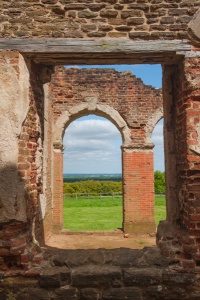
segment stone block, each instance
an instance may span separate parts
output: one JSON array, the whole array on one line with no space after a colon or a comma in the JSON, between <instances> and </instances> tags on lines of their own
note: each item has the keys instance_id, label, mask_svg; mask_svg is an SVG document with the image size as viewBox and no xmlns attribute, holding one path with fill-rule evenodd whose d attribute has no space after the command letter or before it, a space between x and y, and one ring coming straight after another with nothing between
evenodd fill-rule
<instances>
[{"instance_id":1,"label":"stone block","mask_svg":"<svg viewBox=\"0 0 200 300\"><path fill-rule=\"evenodd\" d=\"M70 270L66 267L53 267L51 268L47 268L42 272L40 277L39 280L39 285L42 287L46 288L51 287L55 287L53 288L59 287L62 285L66 285L70 280Z\"/></svg>"},{"instance_id":2,"label":"stone block","mask_svg":"<svg viewBox=\"0 0 200 300\"><path fill-rule=\"evenodd\" d=\"M102 299L105 300L120 300L124 299L129 300L141 300L142 298L141 294L141 290L139 288L131 287L123 287L121 288L113 288L107 289L103 291Z\"/></svg>"},{"instance_id":3,"label":"stone block","mask_svg":"<svg viewBox=\"0 0 200 300\"><path fill-rule=\"evenodd\" d=\"M66 286L62 286L61 288L55 290L56 297L55 295L52 299L64 300L68 299L66 300L77 300L79 299L78 290L75 288L71 287L67 285Z\"/></svg>"},{"instance_id":4,"label":"stone block","mask_svg":"<svg viewBox=\"0 0 200 300\"><path fill-rule=\"evenodd\" d=\"M80 18L84 18L88 19L93 18L99 15L97 13L85 10L78 12L78 17Z\"/></svg>"},{"instance_id":5,"label":"stone block","mask_svg":"<svg viewBox=\"0 0 200 300\"><path fill-rule=\"evenodd\" d=\"M130 17L132 18L128 18L127 21L127 25L139 25L144 24L145 21L144 18L138 18Z\"/></svg>"},{"instance_id":6,"label":"stone block","mask_svg":"<svg viewBox=\"0 0 200 300\"><path fill-rule=\"evenodd\" d=\"M139 285L141 286L154 285L159 283L162 277L162 270L155 268L146 268L140 269L134 268L130 268L128 269L124 269L124 282L125 286L135 286Z\"/></svg>"},{"instance_id":7,"label":"stone block","mask_svg":"<svg viewBox=\"0 0 200 300\"><path fill-rule=\"evenodd\" d=\"M72 286L79 287L91 287L110 286L121 286L122 284L122 272L120 268L118 267L107 265L98 266L98 267L94 265L86 265L84 266L78 267L72 270L71 278L72 282Z\"/></svg>"},{"instance_id":8,"label":"stone block","mask_svg":"<svg viewBox=\"0 0 200 300\"><path fill-rule=\"evenodd\" d=\"M170 284L169 283L176 285L179 284L189 285L194 283L195 281L195 276L194 274L186 273L179 272L181 273L179 273L176 271L168 269L165 269L162 274L163 282Z\"/></svg>"},{"instance_id":9,"label":"stone block","mask_svg":"<svg viewBox=\"0 0 200 300\"><path fill-rule=\"evenodd\" d=\"M118 11L114 10L103 10L100 12L100 16L106 18L116 18L118 14Z\"/></svg>"},{"instance_id":10,"label":"stone block","mask_svg":"<svg viewBox=\"0 0 200 300\"><path fill-rule=\"evenodd\" d=\"M100 299L100 295L98 290L93 288L84 288L86 289L82 289L80 293L81 299L84 300L98 300Z\"/></svg>"}]
</instances>

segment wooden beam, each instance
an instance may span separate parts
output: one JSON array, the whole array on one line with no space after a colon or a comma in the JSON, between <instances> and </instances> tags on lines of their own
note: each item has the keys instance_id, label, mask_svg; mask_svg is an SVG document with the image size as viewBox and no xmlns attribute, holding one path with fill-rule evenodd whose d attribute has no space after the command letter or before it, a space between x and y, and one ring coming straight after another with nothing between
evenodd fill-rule
<instances>
[{"instance_id":1,"label":"wooden beam","mask_svg":"<svg viewBox=\"0 0 200 300\"><path fill-rule=\"evenodd\" d=\"M145 41L134 41L129 39L123 38L101 39L72 39L50 38L29 38L25 39L11 38L7 39L2 37L0 40L0 50L16 50L21 52L52 53L81 53L79 52L86 53L90 52L95 53L99 52L106 53L120 52L127 53L131 52L137 53L168 52L185 51L190 50L190 45L188 41L178 40L167 40Z\"/></svg>"},{"instance_id":2,"label":"wooden beam","mask_svg":"<svg viewBox=\"0 0 200 300\"><path fill-rule=\"evenodd\" d=\"M55 64L68 62L70 59L79 61L86 64L93 64L97 60L102 60L102 65L104 60L109 61L121 61L121 63L129 62L130 63L143 63L146 61L151 63L170 61L170 60L175 61L177 52L190 51L191 47L188 40L167 40L145 41L136 41L124 38L102 39L72 39L50 38L29 38L25 39L11 38L7 39L2 37L0 40L0 51L4 50L18 51L30 58L35 60L35 61L47 64Z\"/></svg>"}]
</instances>

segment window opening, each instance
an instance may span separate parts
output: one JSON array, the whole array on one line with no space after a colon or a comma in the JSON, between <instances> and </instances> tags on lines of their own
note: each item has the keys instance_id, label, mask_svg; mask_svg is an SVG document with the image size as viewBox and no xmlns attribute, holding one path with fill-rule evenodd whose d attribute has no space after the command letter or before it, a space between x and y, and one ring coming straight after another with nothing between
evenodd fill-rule
<instances>
[{"instance_id":1,"label":"window opening","mask_svg":"<svg viewBox=\"0 0 200 300\"><path fill-rule=\"evenodd\" d=\"M167 219L166 218L166 206L165 185L165 172L164 157L164 153L163 132L163 117L156 125L153 131L152 136L152 141L155 145L154 150L154 180L155 202L155 210L156 226L158 226L159 222L159 221Z\"/></svg>"},{"instance_id":2,"label":"window opening","mask_svg":"<svg viewBox=\"0 0 200 300\"><path fill-rule=\"evenodd\" d=\"M64 180L63 195L64 202L63 215L64 227L73 231L91 231L114 230L122 227L122 191L121 158L121 151L120 147L122 143L120 132L109 120L95 115L91 115L77 119L68 126L65 132L63 143L65 147L64 152Z\"/></svg>"}]
</instances>

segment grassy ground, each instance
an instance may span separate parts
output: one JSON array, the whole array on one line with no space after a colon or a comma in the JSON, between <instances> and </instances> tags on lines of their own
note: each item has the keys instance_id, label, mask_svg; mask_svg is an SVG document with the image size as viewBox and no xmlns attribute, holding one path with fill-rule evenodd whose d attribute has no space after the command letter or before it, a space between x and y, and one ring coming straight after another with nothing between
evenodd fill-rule
<instances>
[{"instance_id":1,"label":"grassy ground","mask_svg":"<svg viewBox=\"0 0 200 300\"><path fill-rule=\"evenodd\" d=\"M73 231L102 230L112 230L122 227L122 202L121 198L113 199L111 197L105 198L99 199L68 199L70 198L64 200L64 228L67 228ZM156 195L155 200L156 220L156 224L158 224L160 220L165 220L165 197Z\"/></svg>"}]
</instances>

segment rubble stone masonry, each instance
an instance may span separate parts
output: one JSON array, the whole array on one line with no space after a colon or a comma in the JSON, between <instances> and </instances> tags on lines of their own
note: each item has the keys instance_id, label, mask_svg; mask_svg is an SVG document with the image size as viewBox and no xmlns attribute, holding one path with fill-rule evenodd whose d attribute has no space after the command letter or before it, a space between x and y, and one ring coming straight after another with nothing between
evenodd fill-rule
<instances>
[{"instance_id":1,"label":"rubble stone masonry","mask_svg":"<svg viewBox=\"0 0 200 300\"><path fill-rule=\"evenodd\" d=\"M0 37L21 37L25 38L30 37L77 38L99 38L103 37L114 38L122 37L147 40L153 39L181 39L188 38L187 28L190 21L200 5L199 0L178 0L174 1L168 0L109 0L105 1L93 0L82 1L84 0L69 1L63 0L44 0L36 1L32 0L24 1L7 1L3 0L0 4L1 15L0 20Z\"/></svg>"}]
</instances>

